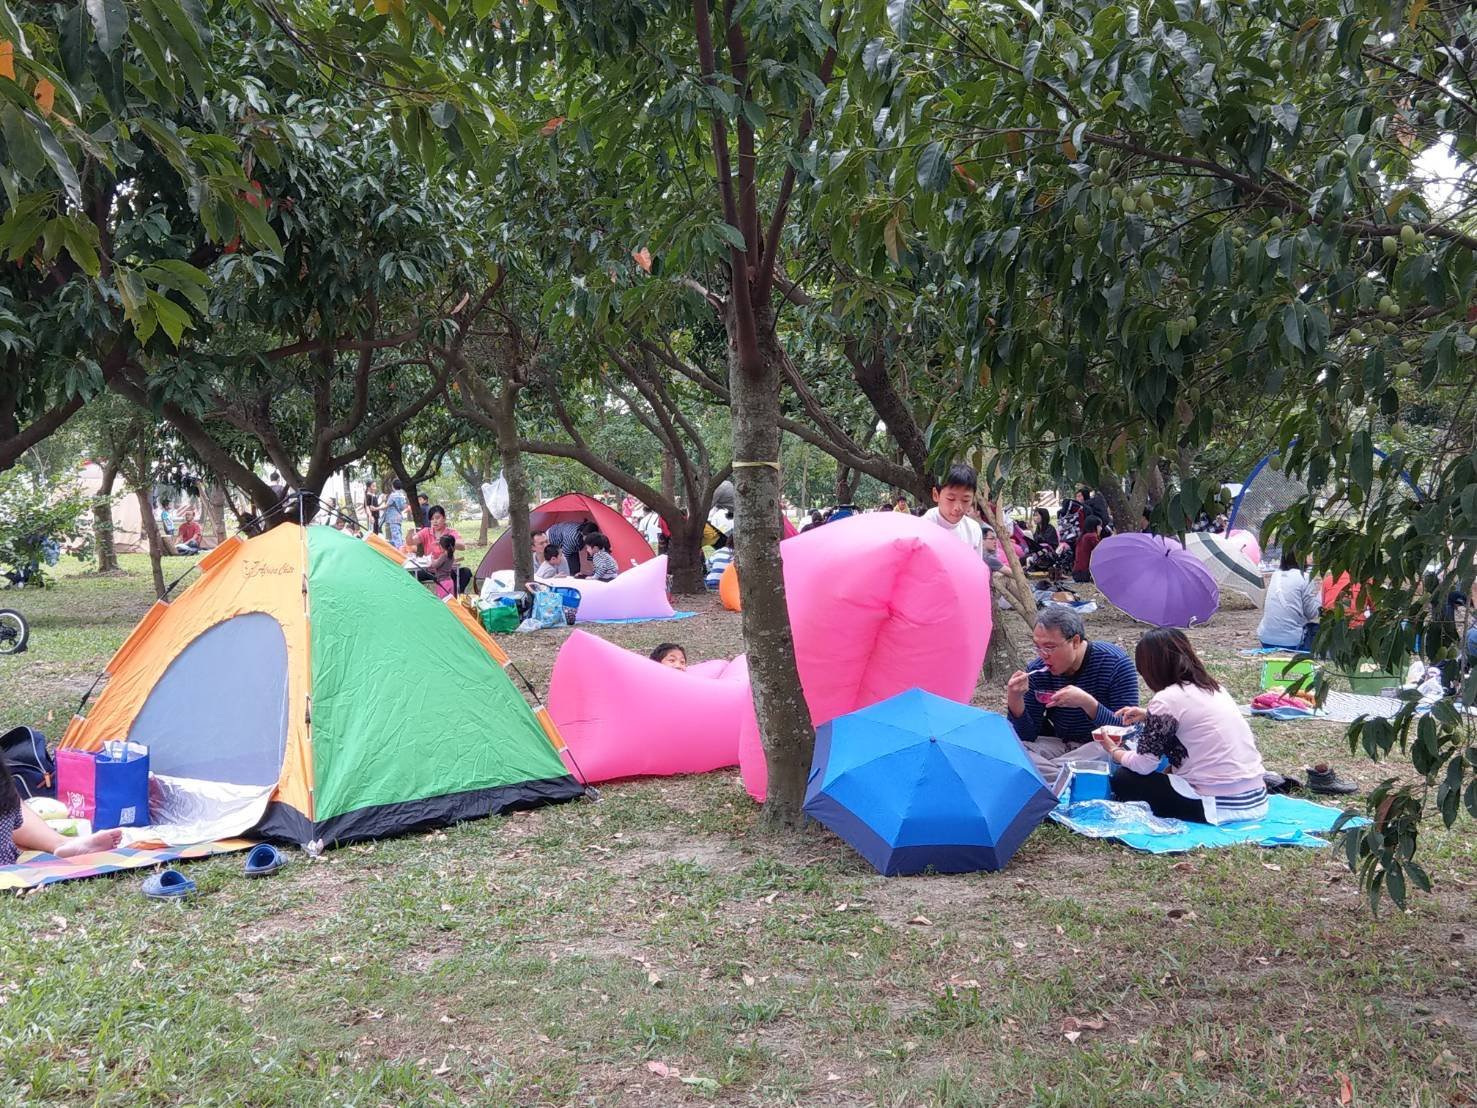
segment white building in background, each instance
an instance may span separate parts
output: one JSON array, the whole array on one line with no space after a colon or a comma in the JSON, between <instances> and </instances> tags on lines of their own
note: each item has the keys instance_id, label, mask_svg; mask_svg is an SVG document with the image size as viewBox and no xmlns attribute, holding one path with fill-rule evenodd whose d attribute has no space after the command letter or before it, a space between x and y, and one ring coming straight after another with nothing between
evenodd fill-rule
<instances>
[{"instance_id":1,"label":"white building in background","mask_svg":"<svg viewBox=\"0 0 1477 1108\"><path fill-rule=\"evenodd\" d=\"M132 488L119 476L114 480L112 502L115 549L120 553L134 553L144 551L146 546L141 527L140 509ZM96 497L101 494L103 476L101 466L94 462L87 462L78 472L78 483L85 496Z\"/></svg>"}]
</instances>

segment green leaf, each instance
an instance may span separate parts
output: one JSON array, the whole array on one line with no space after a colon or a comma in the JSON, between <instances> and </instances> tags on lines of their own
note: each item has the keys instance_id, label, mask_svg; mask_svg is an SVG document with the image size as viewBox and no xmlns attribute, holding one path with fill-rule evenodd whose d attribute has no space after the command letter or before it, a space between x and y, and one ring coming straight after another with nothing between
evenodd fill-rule
<instances>
[{"instance_id":1,"label":"green leaf","mask_svg":"<svg viewBox=\"0 0 1477 1108\"><path fill-rule=\"evenodd\" d=\"M906 39L910 32L912 24L912 14L913 0L888 0L887 7L887 18L895 34L901 39Z\"/></svg>"},{"instance_id":2,"label":"green leaf","mask_svg":"<svg viewBox=\"0 0 1477 1108\"><path fill-rule=\"evenodd\" d=\"M88 77L87 55L90 44L88 20L82 6L78 4L64 19L61 29L61 57L63 70L71 83L81 85Z\"/></svg>"},{"instance_id":3,"label":"green leaf","mask_svg":"<svg viewBox=\"0 0 1477 1108\"><path fill-rule=\"evenodd\" d=\"M1404 909L1406 905L1406 888L1404 875L1400 864L1392 860L1387 866L1385 872L1385 888L1397 908Z\"/></svg>"},{"instance_id":4,"label":"green leaf","mask_svg":"<svg viewBox=\"0 0 1477 1108\"><path fill-rule=\"evenodd\" d=\"M731 224L725 221L721 221L715 225L716 232L722 240L730 246L740 251L746 251L747 247L742 232Z\"/></svg>"},{"instance_id":5,"label":"green leaf","mask_svg":"<svg viewBox=\"0 0 1477 1108\"><path fill-rule=\"evenodd\" d=\"M1306 348L1304 342L1302 322L1295 304L1289 304L1283 311L1283 329L1287 340L1298 352L1305 352Z\"/></svg>"},{"instance_id":6,"label":"green leaf","mask_svg":"<svg viewBox=\"0 0 1477 1108\"><path fill-rule=\"evenodd\" d=\"M100 275L100 259L95 245L85 230L75 221L70 220L65 223L64 236L64 244L69 254L77 264L89 277L96 278ZM97 232L93 224L89 220L85 226L95 236Z\"/></svg>"},{"instance_id":7,"label":"green leaf","mask_svg":"<svg viewBox=\"0 0 1477 1108\"><path fill-rule=\"evenodd\" d=\"M34 128L21 110L14 105L7 103L0 106L0 133L3 133L7 148L6 154L15 170L28 181L43 171L47 163L47 157Z\"/></svg>"},{"instance_id":8,"label":"green leaf","mask_svg":"<svg viewBox=\"0 0 1477 1108\"><path fill-rule=\"evenodd\" d=\"M128 27L128 15L124 0L86 0L86 9L92 20L96 43L105 55L111 55L121 47Z\"/></svg>"},{"instance_id":9,"label":"green leaf","mask_svg":"<svg viewBox=\"0 0 1477 1108\"><path fill-rule=\"evenodd\" d=\"M947 186L952 172L952 161L945 146L940 142L932 142L925 147L919 157L917 167L917 183L924 192L940 192Z\"/></svg>"},{"instance_id":10,"label":"green leaf","mask_svg":"<svg viewBox=\"0 0 1477 1108\"><path fill-rule=\"evenodd\" d=\"M253 244L281 258L283 250L281 240L268 221L263 211L252 203L242 200L231 202L231 207L240 223L244 236Z\"/></svg>"},{"instance_id":11,"label":"green leaf","mask_svg":"<svg viewBox=\"0 0 1477 1108\"><path fill-rule=\"evenodd\" d=\"M32 113L26 113L28 120L35 130L36 136L54 171L61 182L71 204L75 207L81 207L81 191L79 178L64 149L49 125L39 116Z\"/></svg>"},{"instance_id":12,"label":"green leaf","mask_svg":"<svg viewBox=\"0 0 1477 1108\"><path fill-rule=\"evenodd\" d=\"M1297 130L1300 118L1297 106L1290 101L1272 106L1271 112L1272 118L1285 130L1290 134Z\"/></svg>"},{"instance_id":13,"label":"green leaf","mask_svg":"<svg viewBox=\"0 0 1477 1108\"><path fill-rule=\"evenodd\" d=\"M191 318L186 311L161 294L150 290L147 294L148 303L153 310L159 324L167 334L174 346L178 347L183 334L191 325Z\"/></svg>"}]
</instances>

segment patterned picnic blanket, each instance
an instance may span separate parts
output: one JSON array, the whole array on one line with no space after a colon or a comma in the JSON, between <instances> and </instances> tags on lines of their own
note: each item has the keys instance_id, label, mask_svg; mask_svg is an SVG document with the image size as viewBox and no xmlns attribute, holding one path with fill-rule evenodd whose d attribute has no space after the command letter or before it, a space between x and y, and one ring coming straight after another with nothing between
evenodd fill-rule
<instances>
[{"instance_id":1,"label":"patterned picnic blanket","mask_svg":"<svg viewBox=\"0 0 1477 1108\"><path fill-rule=\"evenodd\" d=\"M243 839L225 839L186 846L151 849L132 847L120 847L114 850L65 859L43 852L23 851L17 864L0 867L0 891L32 889L63 881L109 874L125 870L146 868L180 860L190 860L249 849L254 843Z\"/></svg>"}]
</instances>

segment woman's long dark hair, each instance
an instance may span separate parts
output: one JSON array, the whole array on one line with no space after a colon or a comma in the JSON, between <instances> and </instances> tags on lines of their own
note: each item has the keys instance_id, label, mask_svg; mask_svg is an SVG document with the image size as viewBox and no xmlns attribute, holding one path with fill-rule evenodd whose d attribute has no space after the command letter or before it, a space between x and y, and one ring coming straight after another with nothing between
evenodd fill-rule
<instances>
[{"instance_id":1,"label":"woman's long dark hair","mask_svg":"<svg viewBox=\"0 0 1477 1108\"><path fill-rule=\"evenodd\" d=\"M0 753L0 817L8 816L18 811L21 803L21 798L13 777L3 753Z\"/></svg>"},{"instance_id":2,"label":"woman's long dark hair","mask_svg":"<svg viewBox=\"0 0 1477 1108\"><path fill-rule=\"evenodd\" d=\"M1145 633L1137 645L1135 653L1136 668L1151 691L1155 693L1174 685L1189 684L1211 693L1219 691L1221 687L1205 668L1187 637L1181 630L1173 628L1158 628Z\"/></svg>"},{"instance_id":3,"label":"woman's long dark hair","mask_svg":"<svg viewBox=\"0 0 1477 1108\"><path fill-rule=\"evenodd\" d=\"M1052 525L1050 513L1045 507L1038 507L1034 510L1037 517L1036 533L1040 533Z\"/></svg>"}]
</instances>

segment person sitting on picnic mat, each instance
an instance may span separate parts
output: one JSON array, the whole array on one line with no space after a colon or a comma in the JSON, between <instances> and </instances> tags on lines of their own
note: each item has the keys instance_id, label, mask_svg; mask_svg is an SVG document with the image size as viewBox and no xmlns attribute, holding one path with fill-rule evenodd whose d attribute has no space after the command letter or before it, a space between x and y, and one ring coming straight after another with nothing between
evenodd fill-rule
<instances>
[{"instance_id":1,"label":"person sitting on picnic mat","mask_svg":"<svg viewBox=\"0 0 1477 1108\"><path fill-rule=\"evenodd\" d=\"M116 828L98 831L87 837L70 838L60 834L30 808L21 798L4 757L0 754L0 867L16 864L20 850L33 850L45 852L60 858L66 858L115 849L121 841L122 831Z\"/></svg>"},{"instance_id":2,"label":"person sitting on picnic mat","mask_svg":"<svg viewBox=\"0 0 1477 1108\"><path fill-rule=\"evenodd\" d=\"M536 556L537 566L535 570L535 579L540 581L556 579L567 575L563 552L561 548L555 545L546 543L542 549Z\"/></svg>"},{"instance_id":3,"label":"person sitting on picnic mat","mask_svg":"<svg viewBox=\"0 0 1477 1108\"><path fill-rule=\"evenodd\" d=\"M1233 698L1207 671L1182 630L1161 627L1146 633L1135 647L1136 668L1154 695L1146 708L1127 707L1117 713L1123 723L1143 725L1136 751L1125 748L1117 736L1101 733L1095 737L1116 765L1111 778L1111 789L1116 800L1146 802L1156 816L1213 824L1264 818L1268 812L1263 763L1252 732Z\"/></svg>"},{"instance_id":4,"label":"person sitting on picnic mat","mask_svg":"<svg viewBox=\"0 0 1477 1108\"><path fill-rule=\"evenodd\" d=\"M1137 674L1125 651L1111 643L1087 641L1082 614L1070 608L1048 607L1038 612L1032 636L1038 657L1008 679L1006 702L1008 716L1029 758L1050 787L1057 788L1065 766L1074 760L1103 760L1104 754L1092 741L1095 729L1118 723L1117 710L1139 704Z\"/></svg>"},{"instance_id":5,"label":"person sitting on picnic mat","mask_svg":"<svg viewBox=\"0 0 1477 1108\"><path fill-rule=\"evenodd\" d=\"M1261 619L1256 632L1263 648L1281 648L1294 651L1310 651L1321 618L1322 596L1319 580L1306 571L1304 560L1289 544L1283 547L1280 570L1273 575L1268 585Z\"/></svg>"},{"instance_id":6,"label":"person sitting on picnic mat","mask_svg":"<svg viewBox=\"0 0 1477 1108\"><path fill-rule=\"evenodd\" d=\"M547 543L559 546L563 552L566 570L569 576L582 576L580 561L586 535L599 532L599 526L589 519L581 521L566 521L553 524L548 529L546 535Z\"/></svg>"},{"instance_id":7,"label":"person sitting on picnic mat","mask_svg":"<svg viewBox=\"0 0 1477 1108\"><path fill-rule=\"evenodd\" d=\"M615 580L619 572L619 566L611 552L611 545L608 538L598 530L584 534L583 543L584 555L590 566L589 572L576 575L582 578L591 578L598 581L606 582Z\"/></svg>"}]
</instances>

